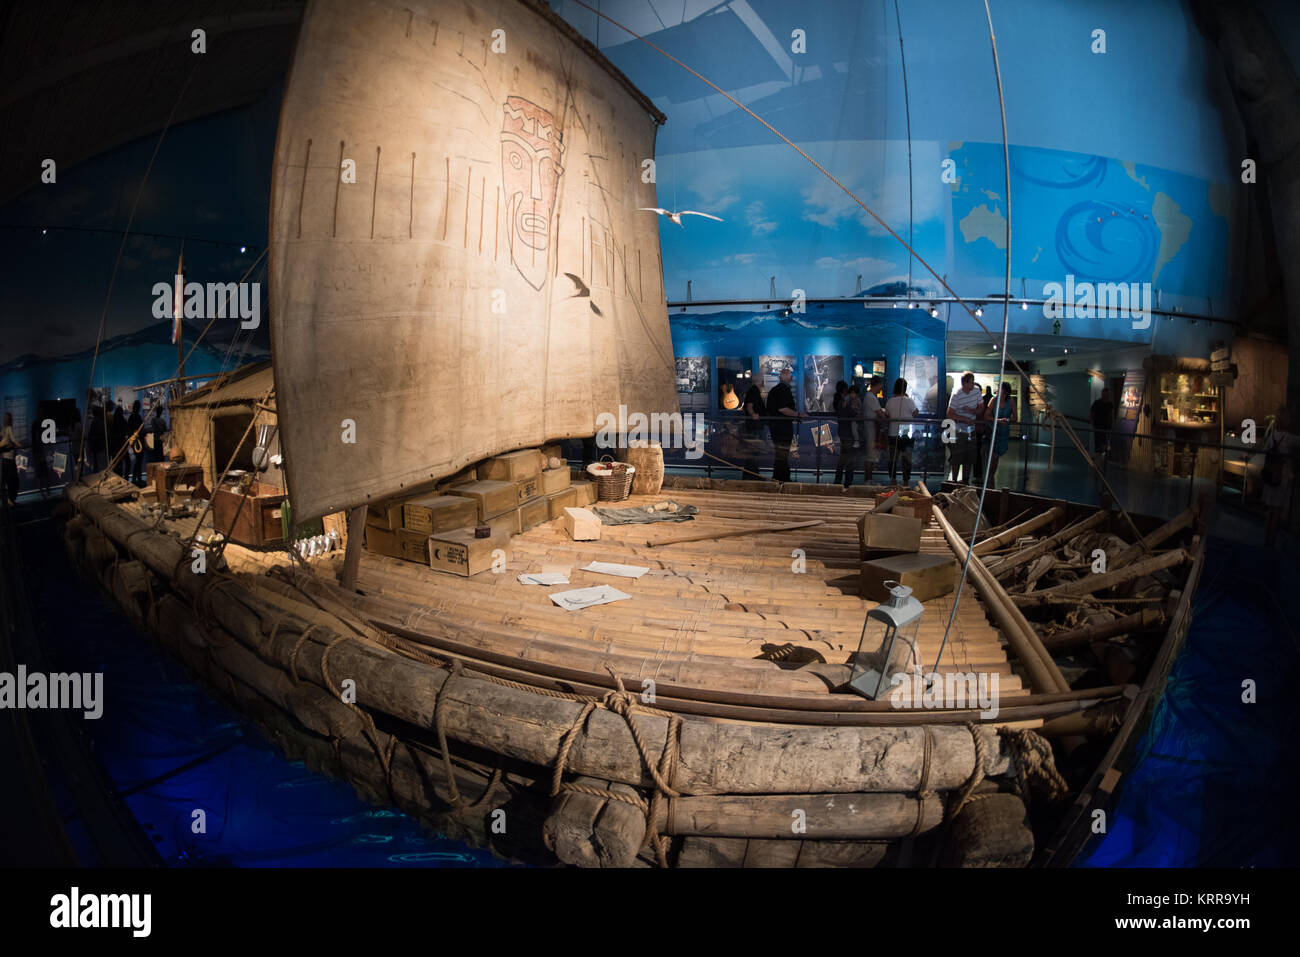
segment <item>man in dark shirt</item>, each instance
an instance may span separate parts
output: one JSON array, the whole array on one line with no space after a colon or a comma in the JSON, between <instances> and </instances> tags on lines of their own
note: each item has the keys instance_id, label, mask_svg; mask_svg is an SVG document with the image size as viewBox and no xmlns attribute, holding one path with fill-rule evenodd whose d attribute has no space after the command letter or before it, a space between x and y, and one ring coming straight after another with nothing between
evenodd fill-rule
<instances>
[{"instance_id":1,"label":"man in dark shirt","mask_svg":"<svg viewBox=\"0 0 1300 957\"><path fill-rule=\"evenodd\" d=\"M1108 388L1103 388L1098 400L1093 403L1091 407L1090 415L1093 431L1095 457L1099 457L1107 452L1109 437L1114 415L1114 409Z\"/></svg>"},{"instance_id":2,"label":"man in dark shirt","mask_svg":"<svg viewBox=\"0 0 1300 957\"><path fill-rule=\"evenodd\" d=\"M789 466L789 456L797 415L793 393L790 387L793 371L787 368L782 370L779 383L769 392L766 402L767 411L770 417L769 424L774 450L773 480L783 482L791 481Z\"/></svg>"}]
</instances>

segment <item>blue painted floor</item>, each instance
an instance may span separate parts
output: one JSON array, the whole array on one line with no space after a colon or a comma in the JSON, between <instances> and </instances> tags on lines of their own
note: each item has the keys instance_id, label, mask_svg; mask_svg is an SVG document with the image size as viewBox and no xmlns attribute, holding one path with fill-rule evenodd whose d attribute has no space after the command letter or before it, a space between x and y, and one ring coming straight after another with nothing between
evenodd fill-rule
<instances>
[{"instance_id":1,"label":"blue painted floor","mask_svg":"<svg viewBox=\"0 0 1300 957\"><path fill-rule=\"evenodd\" d=\"M152 640L134 630L100 594L74 575L41 505L24 506L22 538L30 562L25 570L52 668L65 671L105 671L103 717L83 723L95 753L165 862L171 866L494 867L505 864L486 851L431 834L398 810L372 807L358 798L348 785L308 771L301 763L288 761L255 730L198 686ZM94 862L94 854L77 820L65 809L65 823L84 860ZM196 810L206 818L206 833L193 833Z\"/></svg>"}]
</instances>

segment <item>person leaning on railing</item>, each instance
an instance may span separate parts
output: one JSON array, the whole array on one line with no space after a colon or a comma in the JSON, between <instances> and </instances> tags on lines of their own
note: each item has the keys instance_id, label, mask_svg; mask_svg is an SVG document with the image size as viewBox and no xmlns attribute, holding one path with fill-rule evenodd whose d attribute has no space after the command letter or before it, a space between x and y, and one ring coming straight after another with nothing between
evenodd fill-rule
<instances>
[{"instance_id":1,"label":"person leaning on railing","mask_svg":"<svg viewBox=\"0 0 1300 957\"><path fill-rule=\"evenodd\" d=\"M961 388L954 392L949 402L948 417L956 422L956 439L951 452L951 477L953 481L969 484L973 483L974 447L973 433L975 425L983 409L983 397L975 385L973 373L967 372L961 377Z\"/></svg>"},{"instance_id":2,"label":"person leaning on railing","mask_svg":"<svg viewBox=\"0 0 1300 957\"><path fill-rule=\"evenodd\" d=\"M907 394L907 384L906 379L900 378L895 381L892 397L886 402L885 411L888 417L888 440L890 485L897 485L897 470L901 460L904 479L904 485L910 485L914 439L911 434L911 424L915 419L917 412L917 405ZM905 427L909 434L903 435Z\"/></svg>"},{"instance_id":3,"label":"person leaning on railing","mask_svg":"<svg viewBox=\"0 0 1300 957\"><path fill-rule=\"evenodd\" d=\"M774 449L773 480L781 482L790 482L789 457L798 415L793 394L790 386L793 376L793 370L786 368L780 372L780 381L769 393L766 403L769 416L769 429L771 433Z\"/></svg>"}]
</instances>

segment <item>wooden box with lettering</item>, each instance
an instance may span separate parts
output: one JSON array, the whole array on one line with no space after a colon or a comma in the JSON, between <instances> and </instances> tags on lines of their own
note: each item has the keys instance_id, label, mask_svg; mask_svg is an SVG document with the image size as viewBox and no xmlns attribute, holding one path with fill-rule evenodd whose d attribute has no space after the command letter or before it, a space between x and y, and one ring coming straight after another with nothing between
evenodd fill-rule
<instances>
[{"instance_id":1,"label":"wooden box with lettering","mask_svg":"<svg viewBox=\"0 0 1300 957\"><path fill-rule=\"evenodd\" d=\"M889 553L914 553L919 551L922 523L918 518L889 514L876 514L868 512L858 519L860 553L863 558L873 558Z\"/></svg>"},{"instance_id":2,"label":"wooden box with lettering","mask_svg":"<svg viewBox=\"0 0 1300 957\"><path fill-rule=\"evenodd\" d=\"M473 482L455 486L455 494L473 499L476 503L477 516L479 520L497 516L503 512L518 506L518 491L514 482L494 480L477 480Z\"/></svg>"},{"instance_id":3,"label":"wooden box with lettering","mask_svg":"<svg viewBox=\"0 0 1300 957\"><path fill-rule=\"evenodd\" d=\"M571 471L566 467L552 469L546 469L541 473L542 481L542 490L544 494L549 495L570 488L571 482Z\"/></svg>"},{"instance_id":4,"label":"wooden box with lettering","mask_svg":"<svg viewBox=\"0 0 1300 957\"><path fill-rule=\"evenodd\" d=\"M430 536L427 541L427 561L431 568L464 577L469 577L491 569L495 551L499 549L505 552L505 558L509 561L509 535L494 532L489 538L475 539L473 529L459 529Z\"/></svg>"},{"instance_id":5,"label":"wooden box with lettering","mask_svg":"<svg viewBox=\"0 0 1300 957\"><path fill-rule=\"evenodd\" d=\"M537 497L519 506L518 510L520 519L520 531L526 531L549 520L548 505L547 499L543 497Z\"/></svg>"},{"instance_id":6,"label":"wooden box with lettering","mask_svg":"<svg viewBox=\"0 0 1300 957\"><path fill-rule=\"evenodd\" d=\"M487 460L479 465L479 479L515 482L536 477L540 470L540 453L535 449L528 449L500 455Z\"/></svg>"},{"instance_id":7,"label":"wooden box with lettering","mask_svg":"<svg viewBox=\"0 0 1300 957\"><path fill-rule=\"evenodd\" d=\"M472 525L477 519L477 504L473 499L453 494L425 496L403 503L402 527L412 531L421 532L427 535Z\"/></svg>"},{"instance_id":8,"label":"wooden box with lettering","mask_svg":"<svg viewBox=\"0 0 1300 957\"><path fill-rule=\"evenodd\" d=\"M948 594L954 589L958 570L956 560L949 556L926 554L902 554L863 562L861 566L860 594L862 598L880 603L889 600L890 594L883 584L887 581L896 581L913 589L912 597L922 602Z\"/></svg>"},{"instance_id":9,"label":"wooden box with lettering","mask_svg":"<svg viewBox=\"0 0 1300 957\"><path fill-rule=\"evenodd\" d=\"M542 479L540 474L526 479L521 479L515 483L516 490L516 503L521 505L542 495Z\"/></svg>"}]
</instances>

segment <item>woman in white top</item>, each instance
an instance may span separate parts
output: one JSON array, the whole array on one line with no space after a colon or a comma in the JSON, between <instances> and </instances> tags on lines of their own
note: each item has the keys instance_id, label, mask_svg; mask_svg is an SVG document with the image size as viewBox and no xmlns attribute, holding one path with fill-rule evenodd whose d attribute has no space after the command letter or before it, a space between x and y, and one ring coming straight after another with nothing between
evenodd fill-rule
<instances>
[{"instance_id":1,"label":"woman in white top","mask_svg":"<svg viewBox=\"0 0 1300 957\"><path fill-rule=\"evenodd\" d=\"M917 405L907 394L907 381L900 377L894 384L892 397L887 401L885 409L889 422L888 428L889 472L891 485L897 484L897 469L901 457L905 485L910 485L913 440L911 425L917 414Z\"/></svg>"},{"instance_id":2,"label":"woman in white top","mask_svg":"<svg viewBox=\"0 0 1300 957\"><path fill-rule=\"evenodd\" d=\"M16 503L19 485L15 456L15 452L19 445L13 432L13 417L11 412L5 412L3 420L3 428L0 432L0 490L11 505Z\"/></svg>"}]
</instances>

